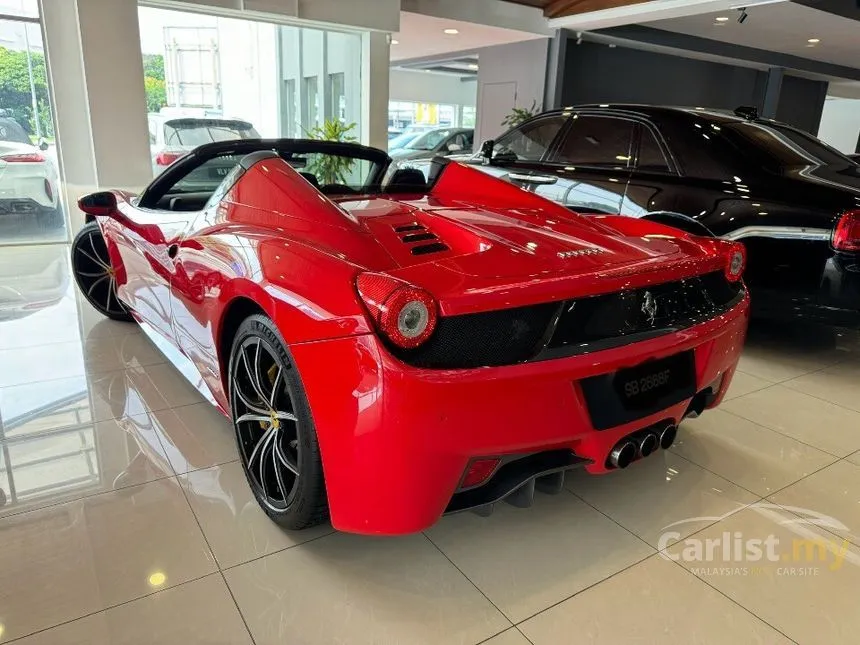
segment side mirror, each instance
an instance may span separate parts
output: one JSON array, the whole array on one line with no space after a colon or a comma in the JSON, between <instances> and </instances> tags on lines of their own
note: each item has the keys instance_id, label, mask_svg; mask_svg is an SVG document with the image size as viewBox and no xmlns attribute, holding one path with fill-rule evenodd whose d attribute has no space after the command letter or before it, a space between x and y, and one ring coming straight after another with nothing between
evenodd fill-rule
<instances>
[{"instance_id":1,"label":"side mirror","mask_svg":"<svg viewBox=\"0 0 860 645\"><path fill-rule=\"evenodd\" d=\"M44 139L40 139L39 145L39 149L43 151L45 151L49 149L49 145L45 139L43 138Z\"/></svg>"},{"instance_id":2,"label":"side mirror","mask_svg":"<svg viewBox=\"0 0 860 645\"><path fill-rule=\"evenodd\" d=\"M89 194L79 199L78 204L79 208L85 213L95 216L112 216L117 210L117 203L116 196L113 192L107 191Z\"/></svg>"},{"instance_id":3,"label":"side mirror","mask_svg":"<svg viewBox=\"0 0 860 645\"><path fill-rule=\"evenodd\" d=\"M488 165L492 164L493 158L493 153L495 145L495 141L491 139L484 142L481 147L481 156L483 160L484 165Z\"/></svg>"}]
</instances>

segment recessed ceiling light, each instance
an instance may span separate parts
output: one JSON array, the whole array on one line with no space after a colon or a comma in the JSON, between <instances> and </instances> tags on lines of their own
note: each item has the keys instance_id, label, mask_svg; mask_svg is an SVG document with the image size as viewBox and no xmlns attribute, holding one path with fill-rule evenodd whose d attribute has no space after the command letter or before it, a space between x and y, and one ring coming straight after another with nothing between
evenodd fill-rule
<instances>
[{"instance_id":1,"label":"recessed ceiling light","mask_svg":"<svg viewBox=\"0 0 860 645\"><path fill-rule=\"evenodd\" d=\"M820 42L820 39L816 38L811 38L806 41L811 44L816 44Z\"/></svg>"},{"instance_id":2,"label":"recessed ceiling light","mask_svg":"<svg viewBox=\"0 0 860 645\"><path fill-rule=\"evenodd\" d=\"M720 22L720 23L729 21L729 18L725 16L720 16L715 18L716 22Z\"/></svg>"},{"instance_id":3,"label":"recessed ceiling light","mask_svg":"<svg viewBox=\"0 0 860 645\"><path fill-rule=\"evenodd\" d=\"M468 69L473 70L477 70L479 69L479 65L475 64L469 64L468 67Z\"/></svg>"},{"instance_id":4,"label":"recessed ceiling light","mask_svg":"<svg viewBox=\"0 0 860 645\"><path fill-rule=\"evenodd\" d=\"M398 45L399 43L399 41L395 39L392 39L391 41L391 45Z\"/></svg>"},{"instance_id":5,"label":"recessed ceiling light","mask_svg":"<svg viewBox=\"0 0 860 645\"><path fill-rule=\"evenodd\" d=\"M459 30L455 28L446 28L448 29L444 29L444 33L448 35L455 35L459 34Z\"/></svg>"}]
</instances>

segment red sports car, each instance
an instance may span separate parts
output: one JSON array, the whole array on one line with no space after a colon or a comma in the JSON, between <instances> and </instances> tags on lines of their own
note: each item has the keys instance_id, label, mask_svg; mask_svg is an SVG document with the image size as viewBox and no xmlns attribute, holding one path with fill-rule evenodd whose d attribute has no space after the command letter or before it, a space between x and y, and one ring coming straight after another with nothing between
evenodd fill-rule
<instances>
[{"instance_id":1,"label":"red sports car","mask_svg":"<svg viewBox=\"0 0 860 645\"><path fill-rule=\"evenodd\" d=\"M74 274L86 298L107 317L139 322L145 331L169 340L172 360L233 423L246 476L261 507L278 524L296 530L330 518L336 529L367 534L399 534L424 530L442 515L469 509L487 513L500 500L527 507L538 491L559 492L567 469L583 467L595 475L625 466L673 443L679 421L718 404L730 384L745 337L750 303L741 278L746 258L741 244L690 235L655 223L614 216L583 217L518 187L458 163L436 163L430 181L413 169L390 171L386 153L354 144L289 140L246 140L207 144L177 161L138 196L118 191L96 193L79 200L88 221L71 248Z\"/></svg>"}]
</instances>

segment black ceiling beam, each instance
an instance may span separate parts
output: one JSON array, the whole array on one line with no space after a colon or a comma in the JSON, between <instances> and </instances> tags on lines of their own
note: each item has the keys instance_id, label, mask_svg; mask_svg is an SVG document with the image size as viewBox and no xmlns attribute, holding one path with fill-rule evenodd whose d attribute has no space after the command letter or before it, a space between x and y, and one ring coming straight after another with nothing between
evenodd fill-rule
<instances>
[{"instance_id":1,"label":"black ceiling beam","mask_svg":"<svg viewBox=\"0 0 860 645\"><path fill-rule=\"evenodd\" d=\"M710 55L753 63L767 67L777 67L831 77L860 81L860 69L814 60L792 55L718 41L690 35L672 32L641 25L628 25L598 30L591 33L628 41L633 48L637 42Z\"/></svg>"}]
</instances>

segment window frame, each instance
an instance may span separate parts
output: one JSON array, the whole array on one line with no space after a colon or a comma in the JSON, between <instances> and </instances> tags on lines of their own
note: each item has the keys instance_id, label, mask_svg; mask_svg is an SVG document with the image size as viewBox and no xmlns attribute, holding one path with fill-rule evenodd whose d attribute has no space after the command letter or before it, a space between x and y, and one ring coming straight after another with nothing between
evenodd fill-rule
<instances>
[{"instance_id":1,"label":"window frame","mask_svg":"<svg viewBox=\"0 0 860 645\"><path fill-rule=\"evenodd\" d=\"M660 130L652 123L646 120L640 119L636 119L638 125L636 134L634 135L635 143L635 153L633 156L633 164L632 168L634 172L664 175L681 176L680 168ZM642 141L646 131L652 135L667 164L667 170L645 169L639 168L640 153L642 146Z\"/></svg>"},{"instance_id":2,"label":"window frame","mask_svg":"<svg viewBox=\"0 0 860 645\"><path fill-rule=\"evenodd\" d=\"M560 142L566 134L570 127L573 113L566 111L558 111L539 115L504 133L494 140L494 157L495 155L495 149L504 138L515 133L519 132L526 126L530 126L540 121L548 121L552 119L560 119L562 122L560 128L539 159L533 160L522 159L512 160L500 160L497 164L494 160L493 164L502 167L512 164L520 164L553 163L549 160L555 152Z\"/></svg>"},{"instance_id":3,"label":"window frame","mask_svg":"<svg viewBox=\"0 0 860 645\"><path fill-rule=\"evenodd\" d=\"M599 170L613 170L619 172L632 172L635 168L633 163L634 153L638 152L639 141L638 136L638 126L642 121L627 114L607 111L585 109L573 112L569 118L568 123L563 131L554 143L551 157L544 162L557 166L594 169ZM628 153L628 159L625 165L594 164L576 163L559 159L558 155L565 140L575 126L577 118L586 116L617 119L631 122L633 126Z\"/></svg>"}]
</instances>

